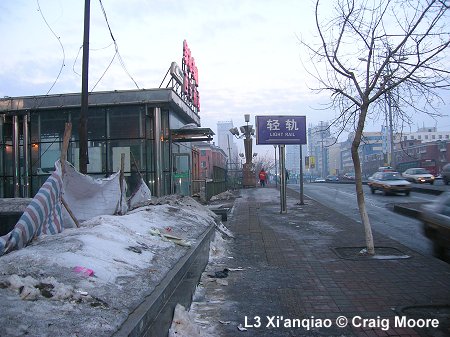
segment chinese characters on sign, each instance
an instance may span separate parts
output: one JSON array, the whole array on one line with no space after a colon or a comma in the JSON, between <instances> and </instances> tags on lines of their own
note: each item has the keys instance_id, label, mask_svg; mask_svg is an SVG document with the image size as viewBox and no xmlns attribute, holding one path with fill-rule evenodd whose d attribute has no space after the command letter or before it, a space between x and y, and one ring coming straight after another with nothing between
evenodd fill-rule
<instances>
[{"instance_id":1,"label":"chinese characters on sign","mask_svg":"<svg viewBox=\"0 0 450 337\"><path fill-rule=\"evenodd\" d=\"M200 98L198 90L198 70L195 64L195 60L192 56L186 40L183 40L183 48L182 69L184 74L184 78L182 88L182 92L185 96L193 105L199 112L200 108Z\"/></svg>"},{"instance_id":2,"label":"chinese characters on sign","mask_svg":"<svg viewBox=\"0 0 450 337\"><path fill-rule=\"evenodd\" d=\"M283 145L281 144L289 145L306 144L306 116L256 116L256 144L261 145Z\"/></svg>"}]
</instances>

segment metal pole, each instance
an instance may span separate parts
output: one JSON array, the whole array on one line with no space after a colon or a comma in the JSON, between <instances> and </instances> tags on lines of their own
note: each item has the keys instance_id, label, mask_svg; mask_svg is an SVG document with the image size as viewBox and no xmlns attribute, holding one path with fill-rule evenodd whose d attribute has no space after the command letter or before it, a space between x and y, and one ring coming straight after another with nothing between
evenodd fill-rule
<instances>
[{"instance_id":1,"label":"metal pole","mask_svg":"<svg viewBox=\"0 0 450 337\"><path fill-rule=\"evenodd\" d=\"M395 169L394 149L394 144L393 127L391 101L391 91L389 91L388 94L388 110L389 118L390 146L390 155L391 159L390 162L390 166Z\"/></svg>"},{"instance_id":2,"label":"metal pole","mask_svg":"<svg viewBox=\"0 0 450 337\"><path fill-rule=\"evenodd\" d=\"M280 213L285 213L287 212L286 205L286 183L285 152L285 145L280 145L279 148L280 173L280 179L281 177L280 186L280 204L281 208Z\"/></svg>"},{"instance_id":3,"label":"metal pole","mask_svg":"<svg viewBox=\"0 0 450 337\"><path fill-rule=\"evenodd\" d=\"M19 155L20 151L19 136L19 125L18 116L14 114L13 119L13 135L12 139L13 157L13 175L14 193L14 197L16 198L20 197L20 173L19 175L20 168L20 164Z\"/></svg>"},{"instance_id":4,"label":"metal pole","mask_svg":"<svg viewBox=\"0 0 450 337\"><path fill-rule=\"evenodd\" d=\"M277 145L274 145L275 155L275 180L276 188L278 188L278 179L277 175L278 177L277 166L277 150L276 152Z\"/></svg>"},{"instance_id":5,"label":"metal pole","mask_svg":"<svg viewBox=\"0 0 450 337\"><path fill-rule=\"evenodd\" d=\"M29 172L29 135L28 120L28 116L26 113L23 117L23 169L24 167L23 174L23 179L24 183L23 190L23 196L24 198L28 198L30 193Z\"/></svg>"},{"instance_id":6,"label":"metal pole","mask_svg":"<svg viewBox=\"0 0 450 337\"><path fill-rule=\"evenodd\" d=\"M300 194L300 200L299 204L302 205L304 205L304 195L303 176L303 161L302 150L302 146L300 143L300 152L299 150L300 156Z\"/></svg>"},{"instance_id":7,"label":"metal pole","mask_svg":"<svg viewBox=\"0 0 450 337\"><path fill-rule=\"evenodd\" d=\"M79 166L80 172L86 174L87 172L87 165L89 161L88 156L87 116L88 114L88 77L89 55L89 40L90 18L90 0L85 0L84 25L83 48L82 77L81 107L79 126L79 143L80 141L79 150Z\"/></svg>"},{"instance_id":8,"label":"metal pole","mask_svg":"<svg viewBox=\"0 0 450 337\"><path fill-rule=\"evenodd\" d=\"M154 140L154 149L153 147L154 152L155 164L155 183L154 187L156 196L158 197L162 196L162 183L163 179L162 164L162 147L163 145L161 140L162 136L161 125L161 110L158 106L153 109L154 134L155 135Z\"/></svg>"}]
</instances>

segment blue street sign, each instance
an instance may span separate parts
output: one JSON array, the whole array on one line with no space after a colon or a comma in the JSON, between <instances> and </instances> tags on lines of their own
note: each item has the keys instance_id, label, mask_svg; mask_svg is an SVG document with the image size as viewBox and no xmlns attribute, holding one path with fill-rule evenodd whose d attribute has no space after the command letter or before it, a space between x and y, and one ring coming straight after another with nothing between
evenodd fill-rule
<instances>
[{"instance_id":1,"label":"blue street sign","mask_svg":"<svg viewBox=\"0 0 450 337\"><path fill-rule=\"evenodd\" d=\"M307 144L306 137L306 116L256 116L256 145L290 145Z\"/></svg>"}]
</instances>

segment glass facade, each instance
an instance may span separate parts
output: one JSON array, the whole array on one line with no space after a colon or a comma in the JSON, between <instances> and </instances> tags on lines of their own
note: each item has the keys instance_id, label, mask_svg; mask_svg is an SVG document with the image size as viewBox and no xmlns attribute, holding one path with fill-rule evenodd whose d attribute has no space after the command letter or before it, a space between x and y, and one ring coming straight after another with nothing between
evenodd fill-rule
<instances>
[{"instance_id":1,"label":"glass facade","mask_svg":"<svg viewBox=\"0 0 450 337\"><path fill-rule=\"evenodd\" d=\"M88 127L88 152L89 156L88 175L95 177L106 177L119 170L121 161L121 153L125 154L125 179L130 180L132 170L138 169L152 190L154 180L154 161L152 156L154 143L153 108L147 109L146 105L128 105L126 106L100 107L89 108ZM30 148L30 176L31 188L30 195L34 195L44 182L54 168L54 163L60 158L65 125L68 122L72 123L72 133L69 144L67 158L78 170L79 148L79 136L78 132L79 118L79 109L49 109L49 110L29 112ZM0 190L0 197L14 197L13 170L14 166L12 146L12 117L4 117L0 125L0 175L2 179L2 186ZM164 148L163 153L167 153L164 167L170 175L169 162L169 136L167 118L166 119L164 137ZM20 172L23 172L23 160L20 160ZM24 146L21 132L20 137L20 147Z\"/></svg>"},{"instance_id":2,"label":"glass facade","mask_svg":"<svg viewBox=\"0 0 450 337\"><path fill-rule=\"evenodd\" d=\"M92 93L89 98L87 129L88 135L88 158L87 173L93 177L107 177L120 169L122 154L124 158L124 174L130 188L138 182L136 172L140 173L154 195L166 195L174 192L173 179L175 154L192 155L190 143L172 143L171 130L180 128L189 123L200 125L199 116L179 97L170 89L162 89L136 90ZM80 94L75 94L57 95L0 99L0 198L33 196L42 185L54 169L54 163L60 158L66 122L73 125L67 153L67 160L79 170L79 150Z\"/></svg>"}]
</instances>

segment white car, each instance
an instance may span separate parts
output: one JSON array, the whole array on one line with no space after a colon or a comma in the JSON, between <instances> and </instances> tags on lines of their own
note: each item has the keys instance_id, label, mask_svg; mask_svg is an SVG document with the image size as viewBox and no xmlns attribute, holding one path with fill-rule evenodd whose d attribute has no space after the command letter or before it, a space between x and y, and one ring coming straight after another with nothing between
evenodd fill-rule
<instances>
[{"instance_id":1,"label":"white car","mask_svg":"<svg viewBox=\"0 0 450 337\"><path fill-rule=\"evenodd\" d=\"M407 181L397 172L377 172L368 179L368 185L371 189L371 193L374 194L378 190L382 191L385 195L399 193L403 193L408 196L411 190L411 183Z\"/></svg>"},{"instance_id":2,"label":"white car","mask_svg":"<svg viewBox=\"0 0 450 337\"><path fill-rule=\"evenodd\" d=\"M428 183L433 184L435 179L436 178L425 169L423 168L410 168L403 172L402 176L407 180L411 182L418 183Z\"/></svg>"}]
</instances>

